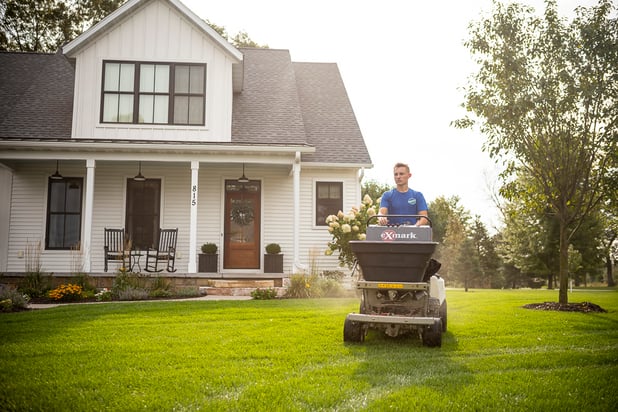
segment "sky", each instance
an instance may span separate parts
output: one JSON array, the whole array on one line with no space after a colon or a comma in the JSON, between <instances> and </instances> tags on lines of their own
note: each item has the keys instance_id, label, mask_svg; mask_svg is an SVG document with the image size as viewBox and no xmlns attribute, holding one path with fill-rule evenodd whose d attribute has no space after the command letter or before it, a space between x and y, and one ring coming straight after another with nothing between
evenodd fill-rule
<instances>
[{"instance_id":1,"label":"sky","mask_svg":"<svg viewBox=\"0 0 618 412\"><path fill-rule=\"evenodd\" d=\"M482 149L483 136L471 130L454 129L450 122L466 115L461 106L464 100L462 88L475 70L470 54L463 44L467 37L469 23L491 12L491 0L313 0L309 1L271 0L180 0L200 17L224 28L231 37L242 30L254 41L274 49L288 49L294 62L325 62L337 64L374 166L364 176L380 183L393 184L392 169L396 162L409 163L411 171L410 187L423 193L428 203L440 196L458 196L461 205L474 216L479 215L487 227L494 230L501 225L499 213L491 198L499 186L497 177L501 169ZM571 18L576 7L596 5L598 1L584 0L557 0L560 16ZM542 13L545 8L543 0L519 0Z\"/></svg>"}]
</instances>

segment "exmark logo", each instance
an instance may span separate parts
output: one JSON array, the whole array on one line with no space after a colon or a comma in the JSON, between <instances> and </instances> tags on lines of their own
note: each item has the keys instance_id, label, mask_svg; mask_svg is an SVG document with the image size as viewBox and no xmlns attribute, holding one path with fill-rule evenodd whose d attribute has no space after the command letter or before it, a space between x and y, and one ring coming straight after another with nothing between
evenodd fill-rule
<instances>
[{"instance_id":1,"label":"exmark logo","mask_svg":"<svg viewBox=\"0 0 618 412\"><path fill-rule=\"evenodd\" d=\"M389 241L393 241L401 239L416 239L417 237L415 233L397 233L395 230L389 229L383 231L380 235L381 240L384 241L388 242Z\"/></svg>"}]
</instances>

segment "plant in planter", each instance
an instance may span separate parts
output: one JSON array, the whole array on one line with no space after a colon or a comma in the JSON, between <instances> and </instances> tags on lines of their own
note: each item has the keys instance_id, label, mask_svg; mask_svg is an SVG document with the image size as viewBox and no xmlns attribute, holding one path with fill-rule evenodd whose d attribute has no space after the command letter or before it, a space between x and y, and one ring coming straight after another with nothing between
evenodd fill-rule
<instances>
[{"instance_id":1,"label":"plant in planter","mask_svg":"<svg viewBox=\"0 0 618 412\"><path fill-rule=\"evenodd\" d=\"M201 248L202 254L199 254L198 269L199 272L218 272L218 253L217 255L218 246L214 243L204 243Z\"/></svg>"},{"instance_id":2,"label":"plant in planter","mask_svg":"<svg viewBox=\"0 0 618 412\"><path fill-rule=\"evenodd\" d=\"M266 253L264 256L264 273L283 273L283 254L281 254L281 248L279 244L275 243L270 243L265 247Z\"/></svg>"},{"instance_id":3,"label":"plant in planter","mask_svg":"<svg viewBox=\"0 0 618 412\"><path fill-rule=\"evenodd\" d=\"M214 243L206 243L202 245L201 248L202 253L207 254L217 254L218 246Z\"/></svg>"}]
</instances>

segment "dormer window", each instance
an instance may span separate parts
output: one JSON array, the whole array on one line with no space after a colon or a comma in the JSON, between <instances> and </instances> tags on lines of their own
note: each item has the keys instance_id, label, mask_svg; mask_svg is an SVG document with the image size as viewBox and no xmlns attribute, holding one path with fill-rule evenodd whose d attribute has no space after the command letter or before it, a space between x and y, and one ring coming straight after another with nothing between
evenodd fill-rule
<instances>
[{"instance_id":1,"label":"dormer window","mask_svg":"<svg viewBox=\"0 0 618 412\"><path fill-rule=\"evenodd\" d=\"M204 125L206 72L206 64L201 64L103 61L103 75L101 117L101 123L179 125Z\"/></svg>"}]
</instances>

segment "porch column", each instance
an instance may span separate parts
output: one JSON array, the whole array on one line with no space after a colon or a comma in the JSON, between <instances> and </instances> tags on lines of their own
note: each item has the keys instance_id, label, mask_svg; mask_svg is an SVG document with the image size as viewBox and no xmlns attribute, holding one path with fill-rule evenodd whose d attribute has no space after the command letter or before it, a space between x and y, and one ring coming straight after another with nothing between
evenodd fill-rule
<instances>
[{"instance_id":1,"label":"porch column","mask_svg":"<svg viewBox=\"0 0 618 412\"><path fill-rule=\"evenodd\" d=\"M197 273L197 266L196 262L197 258L197 223L198 201L198 183L199 161L191 161L191 194L190 211L189 254L188 273Z\"/></svg>"},{"instance_id":2,"label":"porch column","mask_svg":"<svg viewBox=\"0 0 618 412\"><path fill-rule=\"evenodd\" d=\"M293 273L297 273L304 272L308 267L300 262L300 235L299 231L300 225L300 173L301 169L300 158L300 152L296 152L296 154L293 166L293 206L294 204L293 213Z\"/></svg>"},{"instance_id":3,"label":"porch column","mask_svg":"<svg viewBox=\"0 0 618 412\"><path fill-rule=\"evenodd\" d=\"M82 269L85 273L89 273L91 270L91 256L92 234L92 230L94 195L95 159L86 159L86 180L84 210L84 223L82 245Z\"/></svg>"}]
</instances>

